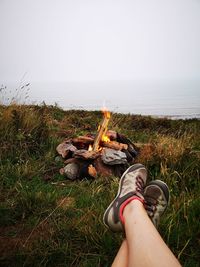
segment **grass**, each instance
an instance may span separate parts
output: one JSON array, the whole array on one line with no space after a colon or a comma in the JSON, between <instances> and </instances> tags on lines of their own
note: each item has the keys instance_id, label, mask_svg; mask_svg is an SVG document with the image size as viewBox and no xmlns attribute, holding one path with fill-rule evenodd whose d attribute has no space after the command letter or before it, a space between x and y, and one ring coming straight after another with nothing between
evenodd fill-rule
<instances>
[{"instance_id":1,"label":"grass","mask_svg":"<svg viewBox=\"0 0 200 267\"><path fill-rule=\"evenodd\" d=\"M110 233L103 225L102 218L105 209L115 194L118 186L118 179L114 177L110 178L99 177L95 180L70 181L63 178L58 171L62 164L54 160L56 155L55 148L63 138L85 134L89 132L96 132L97 126L101 119L101 112L77 111L73 110L65 111L56 106L42 106L10 104L9 106L0 105L0 237L0 266L7 266L106 266L110 266L120 245L122 236ZM199 225L200 203L200 179L199 175L200 157L200 121L195 119L191 120L180 120L158 119L141 116L117 114L112 114L109 128L124 134L134 142L143 144L137 161L146 165L149 171L149 179L161 179L168 183L171 191L171 204L161 222L159 229L165 241L173 251L183 265L188 267L199 266L200 258L199 248L200 244L200 229Z\"/></svg>"}]
</instances>

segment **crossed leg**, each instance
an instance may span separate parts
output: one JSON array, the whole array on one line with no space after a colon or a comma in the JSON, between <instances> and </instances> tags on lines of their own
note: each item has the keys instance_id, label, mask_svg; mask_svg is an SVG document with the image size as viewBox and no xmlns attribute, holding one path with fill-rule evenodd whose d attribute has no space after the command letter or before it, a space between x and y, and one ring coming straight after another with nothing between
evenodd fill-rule
<instances>
[{"instance_id":1,"label":"crossed leg","mask_svg":"<svg viewBox=\"0 0 200 267\"><path fill-rule=\"evenodd\" d=\"M171 251L167 246L163 240L153 224L149 218L145 209L143 205L140 201L132 200L125 208L123 214L125 221L125 228L126 238L123 242L113 262L112 267L170 267L180 267L180 264Z\"/></svg>"},{"instance_id":2,"label":"crossed leg","mask_svg":"<svg viewBox=\"0 0 200 267\"><path fill-rule=\"evenodd\" d=\"M112 264L112 267L128 267L128 256L129 252L128 251L128 246L126 238L122 243L118 252Z\"/></svg>"}]
</instances>

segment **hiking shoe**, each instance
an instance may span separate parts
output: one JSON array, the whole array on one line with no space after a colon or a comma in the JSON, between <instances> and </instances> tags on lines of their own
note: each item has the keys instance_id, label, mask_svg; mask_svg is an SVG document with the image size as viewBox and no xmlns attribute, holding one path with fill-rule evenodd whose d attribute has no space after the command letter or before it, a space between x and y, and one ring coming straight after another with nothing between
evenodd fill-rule
<instances>
[{"instance_id":1,"label":"hiking shoe","mask_svg":"<svg viewBox=\"0 0 200 267\"><path fill-rule=\"evenodd\" d=\"M106 226L111 230L114 232L119 232L124 230L124 225L123 227L124 222L122 214L125 207L128 203L134 199L137 199L144 203L143 190L146 183L147 171L145 167L141 164L134 164L127 169L122 176L120 180L119 185L117 196L115 198L108 207L105 212L103 217L103 221Z\"/></svg>"},{"instance_id":2,"label":"hiking shoe","mask_svg":"<svg viewBox=\"0 0 200 267\"><path fill-rule=\"evenodd\" d=\"M144 204L146 210L155 227L157 227L159 223L161 215L163 214L167 207L169 202L169 189L168 187L163 181L159 180L156 180L152 181L145 187L144 192L145 203Z\"/></svg>"}]
</instances>

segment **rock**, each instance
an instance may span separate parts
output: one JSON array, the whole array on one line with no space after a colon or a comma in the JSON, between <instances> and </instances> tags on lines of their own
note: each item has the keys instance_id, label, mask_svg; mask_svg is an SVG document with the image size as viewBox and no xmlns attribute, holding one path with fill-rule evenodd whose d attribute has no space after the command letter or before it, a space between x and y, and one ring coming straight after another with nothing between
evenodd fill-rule
<instances>
[{"instance_id":1,"label":"rock","mask_svg":"<svg viewBox=\"0 0 200 267\"><path fill-rule=\"evenodd\" d=\"M76 147L69 143L64 142L60 144L59 144L56 149L56 150L58 153L60 155L64 158L66 158L69 153L71 152L71 153L76 151L77 149Z\"/></svg>"},{"instance_id":2,"label":"rock","mask_svg":"<svg viewBox=\"0 0 200 267\"><path fill-rule=\"evenodd\" d=\"M64 168L61 168L59 171L60 174L63 175L65 174L65 172Z\"/></svg>"},{"instance_id":3,"label":"rock","mask_svg":"<svg viewBox=\"0 0 200 267\"><path fill-rule=\"evenodd\" d=\"M121 151L107 148L103 150L102 157L102 161L106 164L111 165L122 164L126 164L127 162L127 158L125 153Z\"/></svg>"},{"instance_id":4,"label":"rock","mask_svg":"<svg viewBox=\"0 0 200 267\"><path fill-rule=\"evenodd\" d=\"M130 144L128 147L128 151L132 156L134 159L138 154L139 152L135 150L133 146Z\"/></svg>"},{"instance_id":5,"label":"rock","mask_svg":"<svg viewBox=\"0 0 200 267\"><path fill-rule=\"evenodd\" d=\"M111 166L107 166L109 165L104 164L101 158L102 157L98 157L98 158L94 160L94 166L96 170L98 175L100 175L104 177L108 177L113 175L113 170L112 172L113 167Z\"/></svg>"},{"instance_id":6,"label":"rock","mask_svg":"<svg viewBox=\"0 0 200 267\"><path fill-rule=\"evenodd\" d=\"M79 170L79 165L75 163L70 163L64 167L64 173L67 177L68 178L72 180L76 180L74 179L78 178Z\"/></svg>"},{"instance_id":7,"label":"rock","mask_svg":"<svg viewBox=\"0 0 200 267\"><path fill-rule=\"evenodd\" d=\"M139 153L139 149L137 145L137 144L132 143L128 138L121 134L117 133L117 141L128 145L128 148L127 148L129 152L132 156L133 157L135 158L138 154Z\"/></svg>"},{"instance_id":8,"label":"rock","mask_svg":"<svg viewBox=\"0 0 200 267\"><path fill-rule=\"evenodd\" d=\"M83 149L81 149L74 152L74 157L77 158L88 160L89 159L96 159L100 154L100 152L96 151L90 151Z\"/></svg>"},{"instance_id":9,"label":"rock","mask_svg":"<svg viewBox=\"0 0 200 267\"><path fill-rule=\"evenodd\" d=\"M132 163L134 162L134 158L129 151L130 150L122 150L122 152L124 152L126 154L127 162Z\"/></svg>"}]
</instances>

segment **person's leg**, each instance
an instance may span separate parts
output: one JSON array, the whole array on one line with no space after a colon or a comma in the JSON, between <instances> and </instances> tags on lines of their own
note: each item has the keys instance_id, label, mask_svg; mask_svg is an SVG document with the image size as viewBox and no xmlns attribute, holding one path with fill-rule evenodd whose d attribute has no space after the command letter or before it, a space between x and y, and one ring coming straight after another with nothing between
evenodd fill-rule
<instances>
[{"instance_id":1,"label":"person's leg","mask_svg":"<svg viewBox=\"0 0 200 267\"><path fill-rule=\"evenodd\" d=\"M157 227L161 216L162 216L168 205L169 201L169 189L167 185L162 181L158 180L154 180L156 181L151 181L145 188L143 193L145 200L145 208L149 217L154 225L156 227ZM121 266L127 267L128 265L128 247L127 240L125 239L122 244L114 260L112 267L123 267Z\"/></svg>"},{"instance_id":2,"label":"person's leg","mask_svg":"<svg viewBox=\"0 0 200 267\"><path fill-rule=\"evenodd\" d=\"M108 227L111 231L116 232L120 232L124 231L124 227L123 223L120 218L120 214L122 210L122 207L133 199L136 198L140 199L140 201L144 202L144 198L142 192L146 183L147 173L147 171L145 167L141 164L136 164L131 166L125 171L120 180L119 185L117 196L115 198L108 207L105 212L103 217L103 221L106 227Z\"/></svg>"},{"instance_id":3,"label":"person's leg","mask_svg":"<svg viewBox=\"0 0 200 267\"><path fill-rule=\"evenodd\" d=\"M145 188L143 193L145 200L145 208L149 217L154 225L156 227L157 227L161 216L162 216L168 205L169 199L169 191L168 187L164 182L159 180L154 180L156 181L151 181ZM123 267L121 266L127 267L128 265L128 247L127 240L125 239L122 244L114 260L112 267Z\"/></svg>"},{"instance_id":4,"label":"person's leg","mask_svg":"<svg viewBox=\"0 0 200 267\"><path fill-rule=\"evenodd\" d=\"M178 261L164 242L163 240L149 218L145 209L142 203L137 200L133 200L124 208L123 217L124 215L126 237L128 245L128 252L129 250L128 259L128 266L131 267L158 267L165 267L176 267L180 266Z\"/></svg>"},{"instance_id":5,"label":"person's leg","mask_svg":"<svg viewBox=\"0 0 200 267\"><path fill-rule=\"evenodd\" d=\"M118 252L112 264L112 267L128 267L128 249L127 240L125 239L122 243Z\"/></svg>"},{"instance_id":6,"label":"person's leg","mask_svg":"<svg viewBox=\"0 0 200 267\"><path fill-rule=\"evenodd\" d=\"M167 185L161 181L157 180L152 182L145 188L144 192L140 189L144 189L147 173L145 167L140 164L135 164L128 169L123 175L120 181L118 193L116 197L109 206L106 211L103 218L105 225L113 231L121 231L125 230L127 239L123 243L113 263L112 267L119 267L136 266L180 266L175 257L166 245L155 228L158 222L160 217L166 208L169 198L169 191ZM144 201L144 195L147 200L147 201ZM145 203L146 211L143 205ZM149 219L148 215L150 216L151 220ZM165 261L163 264L163 258Z\"/></svg>"},{"instance_id":7,"label":"person's leg","mask_svg":"<svg viewBox=\"0 0 200 267\"><path fill-rule=\"evenodd\" d=\"M121 204L129 200L130 198L135 197L143 198L141 192L146 182L147 172L145 168L142 164L135 164L127 169L120 179L118 192L116 197L109 206L106 210L103 217L103 221L106 227L108 227L111 231L116 232L120 232L124 230L124 226L118 216L120 211L119 209ZM112 267L128 267L128 248L126 238L122 243L122 244L113 262ZM135 184L131 183L133 179L132 174L133 172L135 176ZM133 184L134 185L130 188L130 185Z\"/></svg>"}]
</instances>

